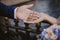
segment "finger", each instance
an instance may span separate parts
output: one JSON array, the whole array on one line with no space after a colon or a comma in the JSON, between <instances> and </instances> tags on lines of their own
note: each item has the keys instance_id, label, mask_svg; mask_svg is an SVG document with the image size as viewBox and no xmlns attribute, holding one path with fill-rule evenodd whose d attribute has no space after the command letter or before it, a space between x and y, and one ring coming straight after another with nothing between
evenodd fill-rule
<instances>
[{"instance_id":1,"label":"finger","mask_svg":"<svg viewBox=\"0 0 60 40\"><path fill-rule=\"evenodd\" d=\"M41 17L33 22L36 22L34 23L42 22L44 20L43 17Z\"/></svg>"},{"instance_id":2,"label":"finger","mask_svg":"<svg viewBox=\"0 0 60 40\"><path fill-rule=\"evenodd\" d=\"M24 22L29 23L36 23L40 22L44 20L41 16L39 19L37 19L31 18L33 19L30 18L26 20L24 20Z\"/></svg>"},{"instance_id":3,"label":"finger","mask_svg":"<svg viewBox=\"0 0 60 40\"><path fill-rule=\"evenodd\" d=\"M34 21L25 21L27 20L23 21L26 23L37 23L43 21L43 19L39 18L41 19L38 19Z\"/></svg>"},{"instance_id":4,"label":"finger","mask_svg":"<svg viewBox=\"0 0 60 40\"><path fill-rule=\"evenodd\" d=\"M29 4L31 5L24 5L25 8L29 8L33 7L33 4Z\"/></svg>"}]
</instances>

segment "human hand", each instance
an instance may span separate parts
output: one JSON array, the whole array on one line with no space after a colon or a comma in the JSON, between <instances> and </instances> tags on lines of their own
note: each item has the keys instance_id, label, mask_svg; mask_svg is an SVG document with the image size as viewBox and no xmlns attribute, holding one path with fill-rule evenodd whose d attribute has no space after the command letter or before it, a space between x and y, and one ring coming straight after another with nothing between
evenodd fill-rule
<instances>
[{"instance_id":1,"label":"human hand","mask_svg":"<svg viewBox=\"0 0 60 40\"><path fill-rule=\"evenodd\" d=\"M43 30L45 31L42 32L42 36L43 36L45 37L43 39L45 40L48 39L49 40L57 40L58 36L57 38L58 35L52 31L57 31L53 29L55 29L57 27L59 26L56 24L53 25ZM45 38L47 38L45 39L44 39ZM54 28L54 27L55 27L55 28Z\"/></svg>"},{"instance_id":2,"label":"human hand","mask_svg":"<svg viewBox=\"0 0 60 40\"><path fill-rule=\"evenodd\" d=\"M17 19L21 19L22 20L26 23L37 23L42 21L45 20L53 24L56 23L57 23L57 19L54 18L48 15L43 13L40 13L27 9L30 8L34 5L32 4L30 5L24 5L20 7L17 8L16 15Z\"/></svg>"},{"instance_id":3,"label":"human hand","mask_svg":"<svg viewBox=\"0 0 60 40\"><path fill-rule=\"evenodd\" d=\"M32 4L30 5L24 5L20 7L17 8L16 15L17 19L20 19L27 23L37 23L43 20L44 19L40 17L40 14L34 11L27 9L30 8L34 5Z\"/></svg>"},{"instance_id":4,"label":"human hand","mask_svg":"<svg viewBox=\"0 0 60 40\"><path fill-rule=\"evenodd\" d=\"M59 35L58 32L59 34L60 25L56 24L53 25L46 29L46 33L47 32L45 36L48 40L49 38L53 40L57 40L57 39ZM54 29L55 29L55 30L54 31Z\"/></svg>"}]
</instances>

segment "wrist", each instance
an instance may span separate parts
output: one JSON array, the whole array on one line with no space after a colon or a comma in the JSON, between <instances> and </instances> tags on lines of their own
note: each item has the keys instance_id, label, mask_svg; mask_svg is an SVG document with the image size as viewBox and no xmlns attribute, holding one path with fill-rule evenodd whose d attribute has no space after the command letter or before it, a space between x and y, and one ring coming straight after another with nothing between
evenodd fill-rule
<instances>
[{"instance_id":1,"label":"wrist","mask_svg":"<svg viewBox=\"0 0 60 40\"><path fill-rule=\"evenodd\" d=\"M51 23L52 24L57 24L58 22L59 21L55 18L50 16L46 16L48 17L45 17L47 21Z\"/></svg>"}]
</instances>

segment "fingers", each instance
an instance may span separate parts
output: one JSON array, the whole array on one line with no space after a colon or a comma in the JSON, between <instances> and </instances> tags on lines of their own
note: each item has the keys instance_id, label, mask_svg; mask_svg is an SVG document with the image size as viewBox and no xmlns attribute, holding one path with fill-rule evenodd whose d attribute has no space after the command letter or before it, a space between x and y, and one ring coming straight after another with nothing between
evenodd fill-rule
<instances>
[{"instance_id":1,"label":"fingers","mask_svg":"<svg viewBox=\"0 0 60 40\"><path fill-rule=\"evenodd\" d=\"M53 33L53 29L56 28L56 30L58 26L59 25L55 24L46 29L47 34L45 36L47 39L49 36L47 35L51 35L50 36L51 39L56 40L57 38L57 36Z\"/></svg>"},{"instance_id":2,"label":"fingers","mask_svg":"<svg viewBox=\"0 0 60 40\"><path fill-rule=\"evenodd\" d=\"M33 7L33 4L29 4L31 5L25 5L22 7L26 8L30 8Z\"/></svg>"},{"instance_id":3,"label":"fingers","mask_svg":"<svg viewBox=\"0 0 60 40\"><path fill-rule=\"evenodd\" d=\"M30 21L30 19L26 20L23 21L26 23L37 23L42 21L44 19L41 18L36 20L31 19ZM32 21L31 22L31 20L32 20Z\"/></svg>"},{"instance_id":4,"label":"fingers","mask_svg":"<svg viewBox=\"0 0 60 40\"><path fill-rule=\"evenodd\" d=\"M24 7L29 8L33 7L33 4L29 4L31 5L27 5Z\"/></svg>"},{"instance_id":5,"label":"fingers","mask_svg":"<svg viewBox=\"0 0 60 40\"><path fill-rule=\"evenodd\" d=\"M28 18L26 18L28 19L23 22L30 23L36 23L40 22L44 20L41 16L40 18L40 14L35 12L33 14L32 12Z\"/></svg>"},{"instance_id":6,"label":"fingers","mask_svg":"<svg viewBox=\"0 0 60 40\"><path fill-rule=\"evenodd\" d=\"M60 27L56 24L53 25L46 29L46 31L51 32L53 29L58 28Z\"/></svg>"}]
</instances>

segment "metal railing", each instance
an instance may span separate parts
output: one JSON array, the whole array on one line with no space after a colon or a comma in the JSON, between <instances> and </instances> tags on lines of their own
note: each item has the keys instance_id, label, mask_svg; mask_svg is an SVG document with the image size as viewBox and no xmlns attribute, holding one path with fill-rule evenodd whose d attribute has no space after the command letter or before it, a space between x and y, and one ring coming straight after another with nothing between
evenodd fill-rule
<instances>
[{"instance_id":1,"label":"metal railing","mask_svg":"<svg viewBox=\"0 0 60 40\"><path fill-rule=\"evenodd\" d=\"M38 29L35 30L31 28L29 28L29 24L28 23L24 23L25 25L25 27L19 27L18 24L19 21L18 20L14 20L15 24L13 28L10 24L9 26L9 20L8 22L9 18L5 17L3 17L4 23L2 22L3 23L3 27L7 28L6 29L5 31L4 29L4 33L8 33L10 31L9 28L11 28L15 29L15 33L16 39L14 40L17 40L20 34L19 33L20 31L18 30L22 30L26 32L25 37L26 35L26 39L22 38L25 40L37 40L41 40L39 34L40 36L41 31L40 30L41 26L41 22L37 23L34 24L36 24L36 28ZM35 37L34 37L31 39L30 39L30 35L31 31L32 33L36 33Z\"/></svg>"}]
</instances>

